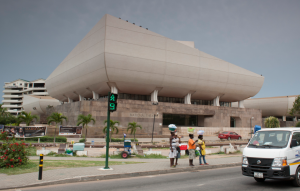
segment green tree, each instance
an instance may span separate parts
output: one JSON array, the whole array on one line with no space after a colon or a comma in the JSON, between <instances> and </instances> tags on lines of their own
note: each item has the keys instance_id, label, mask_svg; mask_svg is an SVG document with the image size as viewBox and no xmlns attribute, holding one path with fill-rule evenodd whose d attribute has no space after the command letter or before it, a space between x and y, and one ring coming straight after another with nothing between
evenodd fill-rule
<instances>
[{"instance_id":1,"label":"green tree","mask_svg":"<svg viewBox=\"0 0 300 191\"><path fill-rule=\"evenodd\" d=\"M118 124L119 126L120 122L118 121L116 121L110 120L110 129L111 129L110 133L110 137L109 138L111 142L112 134L113 136L114 132L117 132L114 134L118 134L119 132L118 127L115 125ZM105 126L103 130L104 135L105 134L107 129L107 126ZM107 121L106 119L104 122L104 126L107 122Z\"/></svg>"},{"instance_id":2,"label":"green tree","mask_svg":"<svg viewBox=\"0 0 300 191\"><path fill-rule=\"evenodd\" d=\"M58 124L62 124L64 119L66 121L68 120L66 116L65 117L62 113L54 112L48 117L47 116L47 121L48 125L49 125L54 122L56 127L58 127Z\"/></svg>"},{"instance_id":3,"label":"green tree","mask_svg":"<svg viewBox=\"0 0 300 191\"><path fill-rule=\"evenodd\" d=\"M82 125L84 130L85 126L86 128L88 124L93 121L93 124L95 124L95 119L91 116L93 115L89 114L86 116L82 114L81 113L78 117L77 122L77 126ZM85 133L85 143L86 141L86 136L87 136Z\"/></svg>"},{"instance_id":4,"label":"green tree","mask_svg":"<svg viewBox=\"0 0 300 191\"><path fill-rule=\"evenodd\" d=\"M298 115L300 115L300 95L298 96L297 96L293 104L292 110L291 108L289 114L293 116Z\"/></svg>"},{"instance_id":5,"label":"green tree","mask_svg":"<svg viewBox=\"0 0 300 191\"><path fill-rule=\"evenodd\" d=\"M3 105L4 104L0 104L0 116L3 117L7 117L11 115L9 114L11 113L7 112L7 108L2 107Z\"/></svg>"},{"instance_id":6,"label":"green tree","mask_svg":"<svg viewBox=\"0 0 300 191\"><path fill-rule=\"evenodd\" d=\"M264 122L265 126L265 127L270 128L275 128L280 127L280 124L278 118L271 116L267 118L266 118Z\"/></svg>"},{"instance_id":7,"label":"green tree","mask_svg":"<svg viewBox=\"0 0 300 191\"><path fill-rule=\"evenodd\" d=\"M58 124L62 124L64 119L66 121L68 120L66 116L65 117L62 113L54 112L49 116L47 117L47 121L48 125L49 125L54 122L57 129L58 125ZM56 130L55 128L54 137L54 144L56 140Z\"/></svg>"},{"instance_id":8,"label":"green tree","mask_svg":"<svg viewBox=\"0 0 300 191\"><path fill-rule=\"evenodd\" d=\"M36 115L32 115L31 112L28 113L24 111L22 111L18 117L21 121L26 123L27 126L31 125L30 124L34 119L39 120L39 117Z\"/></svg>"},{"instance_id":9,"label":"green tree","mask_svg":"<svg viewBox=\"0 0 300 191\"><path fill-rule=\"evenodd\" d=\"M295 126L296 127L300 127L300 122L297 122Z\"/></svg>"},{"instance_id":10,"label":"green tree","mask_svg":"<svg viewBox=\"0 0 300 191\"><path fill-rule=\"evenodd\" d=\"M137 128L143 129L142 128L142 126L137 124L137 123L133 121L134 122L128 123L127 133L130 129L130 134L133 134L134 136L134 143L135 141L135 135Z\"/></svg>"}]
</instances>

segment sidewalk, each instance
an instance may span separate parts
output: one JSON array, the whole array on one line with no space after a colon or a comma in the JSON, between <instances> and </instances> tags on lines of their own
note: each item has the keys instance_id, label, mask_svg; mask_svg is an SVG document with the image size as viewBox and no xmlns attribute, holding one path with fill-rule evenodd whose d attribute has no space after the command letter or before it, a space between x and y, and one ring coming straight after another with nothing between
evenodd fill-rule
<instances>
[{"instance_id":1,"label":"sidewalk","mask_svg":"<svg viewBox=\"0 0 300 191\"><path fill-rule=\"evenodd\" d=\"M114 169L112 170L98 170L102 167L95 167L66 168L64 169L48 170L43 172L43 180L37 180L38 176L38 172L16 175L12 175L0 174L0 189L10 189L23 187L31 185L31 186L40 185L47 185L82 181L99 180L128 177L159 174L197 170L212 168L219 168L229 166L237 166L241 161L241 156L234 156L226 155L228 156L207 155L207 162L211 165L205 166L200 166L198 157L194 161L195 167L188 167L188 159L179 159L179 164L175 169L169 167L169 159L141 159L137 158L123 159L110 159L110 161L129 161L144 162L144 163L120 165L114 165L109 167ZM105 159L101 158L73 157L49 157L45 156L43 161L50 160L77 160L100 161L105 161ZM30 157L30 159L38 159L38 157Z\"/></svg>"}]
</instances>

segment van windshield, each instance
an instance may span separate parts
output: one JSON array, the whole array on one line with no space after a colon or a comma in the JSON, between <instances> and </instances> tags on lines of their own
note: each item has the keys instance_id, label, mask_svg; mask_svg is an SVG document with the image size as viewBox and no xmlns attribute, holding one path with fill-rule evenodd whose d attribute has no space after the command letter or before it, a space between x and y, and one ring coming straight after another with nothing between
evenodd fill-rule
<instances>
[{"instance_id":1,"label":"van windshield","mask_svg":"<svg viewBox=\"0 0 300 191\"><path fill-rule=\"evenodd\" d=\"M283 148L287 146L289 139L290 135L290 131L258 131L253 137L250 141L248 146L250 147L259 148Z\"/></svg>"}]
</instances>

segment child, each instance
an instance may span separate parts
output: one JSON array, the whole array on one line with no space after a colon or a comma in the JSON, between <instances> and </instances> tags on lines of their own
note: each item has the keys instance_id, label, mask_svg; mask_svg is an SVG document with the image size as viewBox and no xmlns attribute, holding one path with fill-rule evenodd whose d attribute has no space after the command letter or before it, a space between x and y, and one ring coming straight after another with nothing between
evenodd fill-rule
<instances>
[{"instance_id":1,"label":"child","mask_svg":"<svg viewBox=\"0 0 300 191\"><path fill-rule=\"evenodd\" d=\"M203 135L199 135L198 138L199 138L198 142L200 150L199 163L200 165L204 165L202 163L201 156L203 159L203 161L205 165L210 165L206 162L205 157L206 153L205 148L205 142L203 140Z\"/></svg>"}]
</instances>

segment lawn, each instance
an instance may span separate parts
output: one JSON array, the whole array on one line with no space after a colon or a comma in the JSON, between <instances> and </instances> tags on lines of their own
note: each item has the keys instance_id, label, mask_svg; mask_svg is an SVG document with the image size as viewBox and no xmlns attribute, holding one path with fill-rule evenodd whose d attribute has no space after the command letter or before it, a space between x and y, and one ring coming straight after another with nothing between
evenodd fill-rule
<instances>
[{"instance_id":1,"label":"lawn","mask_svg":"<svg viewBox=\"0 0 300 191\"><path fill-rule=\"evenodd\" d=\"M44 165L43 170L50 170L55 169L70 168L84 167L99 166L105 166L105 161L78 161L50 160L46 160L48 161L44 161ZM3 174L12 175L28 173L34 172L38 172L39 167L38 166L39 161L37 160L30 160L27 165L24 165L20 167L5 169L7 168L0 168L0 174L3 173ZM109 165L120 165L131 164L142 163L140 162L125 162L113 161L109 161Z\"/></svg>"}]
</instances>

